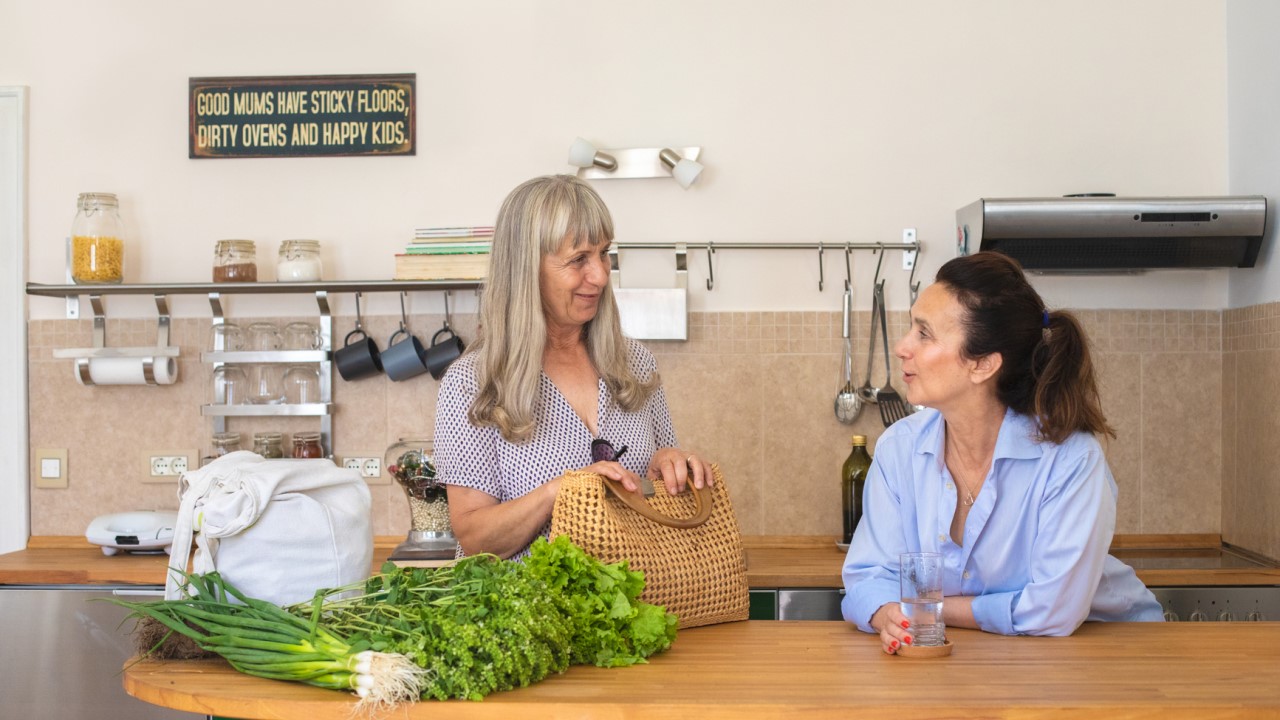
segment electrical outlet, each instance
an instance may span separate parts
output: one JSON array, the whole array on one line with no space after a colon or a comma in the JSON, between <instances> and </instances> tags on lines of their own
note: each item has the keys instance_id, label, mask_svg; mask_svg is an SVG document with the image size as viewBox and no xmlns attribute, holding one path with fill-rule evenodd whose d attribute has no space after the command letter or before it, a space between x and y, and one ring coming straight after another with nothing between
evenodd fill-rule
<instances>
[{"instance_id":1,"label":"electrical outlet","mask_svg":"<svg viewBox=\"0 0 1280 720\"><path fill-rule=\"evenodd\" d=\"M343 458L342 467L357 470L369 484L387 484L387 480L382 477L381 466L382 458L375 456L348 456Z\"/></svg>"},{"instance_id":2,"label":"electrical outlet","mask_svg":"<svg viewBox=\"0 0 1280 720\"><path fill-rule=\"evenodd\" d=\"M142 483L162 483L177 482L181 475L194 467L197 456L197 451L193 449L184 449L180 450L151 450L143 453L144 470L142 476Z\"/></svg>"}]
</instances>

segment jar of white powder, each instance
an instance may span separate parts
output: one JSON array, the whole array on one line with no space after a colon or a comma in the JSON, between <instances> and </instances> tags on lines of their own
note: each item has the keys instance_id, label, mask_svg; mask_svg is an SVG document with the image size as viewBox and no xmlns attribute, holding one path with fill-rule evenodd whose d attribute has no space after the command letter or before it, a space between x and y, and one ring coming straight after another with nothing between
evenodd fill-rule
<instances>
[{"instance_id":1,"label":"jar of white powder","mask_svg":"<svg viewBox=\"0 0 1280 720\"><path fill-rule=\"evenodd\" d=\"M284 282L315 282L321 280L322 268L320 253L320 243L315 240L285 240L280 244L276 270L276 280Z\"/></svg>"}]
</instances>

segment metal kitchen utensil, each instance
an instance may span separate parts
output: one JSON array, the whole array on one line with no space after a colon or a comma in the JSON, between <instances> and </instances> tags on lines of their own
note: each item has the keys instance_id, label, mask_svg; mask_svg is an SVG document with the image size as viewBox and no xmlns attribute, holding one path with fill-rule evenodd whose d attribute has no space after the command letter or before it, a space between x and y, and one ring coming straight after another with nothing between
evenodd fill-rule
<instances>
[{"instance_id":1,"label":"metal kitchen utensil","mask_svg":"<svg viewBox=\"0 0 1280 720\"><path fill-rule=\"evenodd\" d=\"M879 307L878 294L873 284L873 293L871 311L871 318L869 336L868 359L866 372L863 384L855 390L863 402L873 404L877 403L878 388L872 386L870 380L875 352L877 321L877 308Z\"/></svg>"},{"instance_id":2,"label":"metal kitchen utensil","mask_svg":"<svg viewBox=\"0 0 1280 720\"><path fill-rule=\"evenodd\" d=\"M889 339L887 331L886 311L882 284L876 290L879 307L879 318L881 333L884 337L884 357L886 369L886 382L877 394L878 405L883 423L887 427L904 418L911 413L906 402L891 385L891 379L892 373L889 356Z\"/></svg>"},{"instance_id":3,"label":"metal kitchen utensil","mask_svg":"<svg viewBox=\"0 0 1280 720\"><path fill-rule=\"evenodd\" d=\"M862 406L862 400L857 393L852 380L852 349L850 333L850 319L852 302L851 295L851 288L847 286L844 295L843 318L844 357L843 355L844 382L837 395L834 402L834 411L837 419L844 424L852 424L860 413Z\"/></svg>"}]
</instances>

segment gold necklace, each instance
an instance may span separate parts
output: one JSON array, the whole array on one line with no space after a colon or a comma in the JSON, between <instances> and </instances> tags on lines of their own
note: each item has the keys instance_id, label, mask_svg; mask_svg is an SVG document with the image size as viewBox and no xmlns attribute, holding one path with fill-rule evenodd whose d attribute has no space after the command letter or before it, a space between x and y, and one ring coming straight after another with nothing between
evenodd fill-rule
<instances>
[{"instance_id":1,"label":"gold necklace","mask_svg":"<svg viewBox=\"0 0 1280 720\"><path fill-rule=\"evenodd\" d=\"M953 474L953 478L959 482L965 491L965 496L961 500L962 503L967 506L972 506L975 501L975 496L964 481L957 475Z\"/></svg>"}]
</instances>

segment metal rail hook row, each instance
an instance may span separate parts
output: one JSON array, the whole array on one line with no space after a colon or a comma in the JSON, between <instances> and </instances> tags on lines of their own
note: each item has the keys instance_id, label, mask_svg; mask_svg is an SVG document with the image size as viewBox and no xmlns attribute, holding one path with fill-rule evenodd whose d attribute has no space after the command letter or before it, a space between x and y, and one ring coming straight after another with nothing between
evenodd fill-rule
<instances>
[{"instance_id":1,"label":"metal rail hook row","mask_svg":"<svg viewBox=\"0 0 1280 720\"><path fill-rule=\"evenodd\" d=\"M709 292L713 289L714 281L714 272L712 262L712 256L715 251L713 241L708 241L707 246L708 277L706 281L706 288Z\"/></svg>"}]
</instances>

